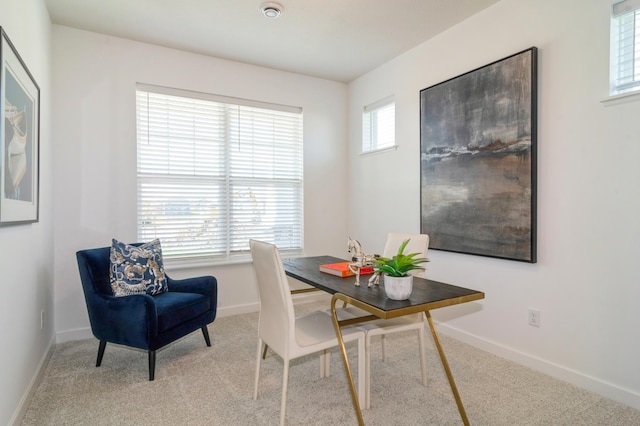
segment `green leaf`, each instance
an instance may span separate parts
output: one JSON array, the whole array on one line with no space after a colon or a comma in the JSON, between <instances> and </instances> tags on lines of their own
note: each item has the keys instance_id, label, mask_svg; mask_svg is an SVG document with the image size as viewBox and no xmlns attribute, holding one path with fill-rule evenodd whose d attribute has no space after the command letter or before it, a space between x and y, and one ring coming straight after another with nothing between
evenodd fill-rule
<instances>
[{"instance_id":1,"label":"green leaf","mask_svg":"<svg viewBox=\"0 0 640 426\"><path fill-rule=\"evenodd\" d=\"M407 239L403 241L403 242L399 248L398 253L398 255L402 255L404 250L408 244L410 240L411 239Z\"/></svg>"},{"instance_id":2,"label":"green leaf","mask_svg":"<svg viewBox=\"0 0 640 426\"><path fill-rule=\"evenodd\" d=\"M416 258L420 253L403 254L404 250L411 239L404 240L404 241L398 249L398 253L394 257L390 258L381 257L376 259L374 267L377 271L396 277L407 276L409 271L416 270L424 270L426 269L418 265L430 261L426 258Z\"/></svg>"}]
</instances>

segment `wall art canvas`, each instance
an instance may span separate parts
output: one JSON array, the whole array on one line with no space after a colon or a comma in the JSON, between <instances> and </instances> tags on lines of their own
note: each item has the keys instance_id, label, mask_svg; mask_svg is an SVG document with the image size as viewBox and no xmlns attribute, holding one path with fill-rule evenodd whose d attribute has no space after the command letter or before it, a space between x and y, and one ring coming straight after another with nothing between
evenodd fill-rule
<instances>
[{"instance_id":1,"label":"wall art canvas","mask_svg":"<svg viewBox=\"0 0 640 426\"><path fill-rule=\"evenodd\" d=\"M537 49L533 47L420 91L421 217L421 232L430 235L430 248L448 251L536 263L536 167Z\"/></svg>"},{"instance_id":2,"label":"wall art canvas","mask_svg":"<svg viewBox=\"0 0 640 426\"><path fill-rule=\"evenodd\" d=\"M36 82L3 29L0 27L1 36L0 53L0 225L4 225L37 222L39 210L39 127L40 90Z\"/></svg>"}]
</instances>

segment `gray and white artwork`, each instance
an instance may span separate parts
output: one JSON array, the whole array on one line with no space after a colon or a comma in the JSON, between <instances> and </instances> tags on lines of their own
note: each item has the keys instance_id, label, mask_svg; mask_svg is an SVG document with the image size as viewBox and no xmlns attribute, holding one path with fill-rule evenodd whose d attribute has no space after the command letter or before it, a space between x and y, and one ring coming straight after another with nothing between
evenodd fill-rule
<instances>
[{"instance_id":1,"label":"gray and white artwork","mask_svg":"<svg viewBox=\"0 0 640 426\"><path fill-rule=\"evenodd\" d=\"M536 72L536 48L532 48L421 91L420 95L421 109L421 232L430 235L430 248L531 262L536 262L535 241L535 220Z\"/></svg>"}]
</instances>

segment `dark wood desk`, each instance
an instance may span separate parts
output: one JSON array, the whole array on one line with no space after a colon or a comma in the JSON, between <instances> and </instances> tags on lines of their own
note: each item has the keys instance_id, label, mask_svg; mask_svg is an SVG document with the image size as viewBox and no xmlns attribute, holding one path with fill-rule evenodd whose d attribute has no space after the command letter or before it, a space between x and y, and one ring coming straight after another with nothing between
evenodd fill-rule
<instances>
[{"instance_id":1,"label":"dark wood desk","mask_svg":"<svg viewBox=\"0 0 640 426\"><path fill-rule=\"evenodd\" d=\"M352 395L352 400L360 425L364 425L340 327L381 318L388 319L424 311L432 334L464 424L469 424L464 408L447 361L429 311L433 309L484 299L484 293L478 291L426 279L414 277L413 292L408 300L396 301L387 298L382 285L367 287L367 275L363 276L360 287L355 287L355 277L337 277L319 271L319 264L342 262L346 260L328 256L315 256L317 257L289 258L283 260L285 272L289 276L333 295L331 303L331 311ZM353 305L372 314L370 315L342 321L337 319L336 304L338 300Z\"/></svg>"}]
</instances>

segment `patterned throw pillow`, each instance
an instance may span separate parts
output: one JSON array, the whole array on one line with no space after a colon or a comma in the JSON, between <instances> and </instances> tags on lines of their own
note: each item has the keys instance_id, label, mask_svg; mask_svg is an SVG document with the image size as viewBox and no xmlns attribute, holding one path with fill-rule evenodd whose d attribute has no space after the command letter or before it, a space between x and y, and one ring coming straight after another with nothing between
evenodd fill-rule
<instances>
[{"instance_id":1,"label":"patterned throw pillow","mask_svg":"<svg viewBox=\"0 0 640 426\"><path fill-rule=\"evenodd\" d=\"M137 247L123 243L113 239L110 254L110 283L114 296L125 296L135 294L145 294L155 295L168 291L167 280L164 271L160 241L157 239Z\"/></svg>"}]
</instances>

